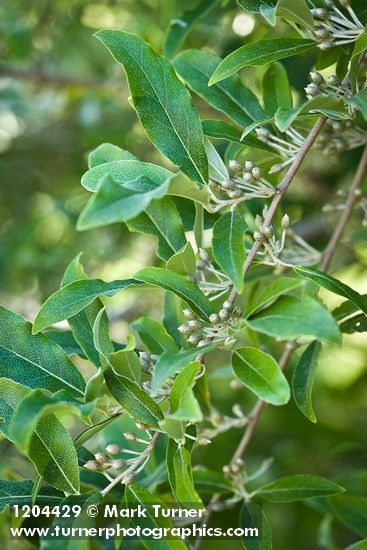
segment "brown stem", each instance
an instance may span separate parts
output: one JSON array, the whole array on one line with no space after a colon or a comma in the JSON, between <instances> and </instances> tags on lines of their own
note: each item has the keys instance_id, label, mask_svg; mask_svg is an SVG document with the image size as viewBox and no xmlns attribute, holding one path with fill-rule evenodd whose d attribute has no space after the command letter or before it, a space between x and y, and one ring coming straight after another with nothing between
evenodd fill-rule
<instances>
[{"instance_id":1,"label":"brown stem","mask_svg":"<svg viewBox=\"0 0 367 550\"><path fill-rule=\"evenodd\" d=\"M38 70L28 69L23 69L12 67L5 65L0 65L0 77L8 77L21 80L26 80L55 87L77 87L98 89L102 89L107 87L109 83L103 80L73 77L73 76L45 73Z\"/></svg>"},{"instance_id":2,"label":"brown stem","mask_svg":"<svg viewBox=\"0 0 367 550\"><path fill-rule=\"evenodd\" d=\"M264 225L271 225L278 207L284 195L295 176L303 161L326 122L327 117L320 117L316 122L285 176L277 188L276 193L273 198L264 221ZM259 399L255 405L249 416L249 421L244 434L232 458L231 462L233 462L244 454L252 438L255 428L263 410L267 403ZM257 253L261 246L259 242L255 241L245 260L243 267L243 274L245 275L255 258ZM286 348L279 362L280 367L283 371L289 362L295 346ZM208 523L213 511L210 506L218 501L220 497L219 493L212 496L208 512L205 518L205 523ZM237 297L237 291L233 288L227 300L233 304ZM199 537L194 546L195 550L199 550L203 540Z\"/></svg>"},{"instance_id":3,"label":"brown stem","mask_svg":"<svg viewBox=\"0 0 367 550\"><path fill-rule=\"evenodd\" d=\"M153 436L151 440L145 450L141 454L140 459L135 462L126 470L122 472L112 480L110 484L101 491L102 496L104 496L109 492L119 483L124 483L125 478L127 479L134 474L134 472L141 463L150 456L156 446L158 440L161 434L160 432L156 432Z\"/></svg>"},{"instance_id":4,"label":"brown stem","mask_svg":"<svg viewBox=\"0 0 367 550\"><path fill-rule=\"evenodd\" d=\"M295 176L303 161L326 122L327 118L325 117L320 117L315 124L306 138L302 147L295 158L288 171L278 186L264 220L264 226L270 226L272 222L278 207L284 195ZM261 242L255 241L247 255L246 259L243 266L243 274L245 275L255 258L261 246ZM229 303L234 303L237 297L237 293L234 287L228 298Z\"/></svg>"},{"instance_id":5,"label":"brown stem","mask_svg":"<svg viewBox=\"0 0 367 550\"><path fill-rule=\"evenodd\" d=\"M328 244L324 251L322 261L320 265L321 271L327 271L329 268L334 254L338 244L343 234L349 220L353 212L354 207L356 203L360 198L361 194L361 188L367 168L367 145L363 151L359 164L352 183L346 204L342 214L332 234Z\"/></svg>"}]
</instances>

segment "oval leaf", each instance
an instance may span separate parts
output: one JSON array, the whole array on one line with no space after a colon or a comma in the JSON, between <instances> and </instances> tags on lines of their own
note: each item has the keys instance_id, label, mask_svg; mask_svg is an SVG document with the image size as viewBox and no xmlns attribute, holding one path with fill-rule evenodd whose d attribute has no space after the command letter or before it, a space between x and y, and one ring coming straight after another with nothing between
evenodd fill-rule
<instances>
[{"instance_id":1,"label":"oval leaf","mask_svg":"<svg viewBox=\"0 0 367 550\"><path fill-rule=\"evenodd\" d=\"M315 46L315 42L311 40L288 38L277 38L279 39L261 40L253 43L247 44L236 50L226 57L219 65L212 76L209 82L210 86L230 76L245 66L258 66L267 64L277 60L293 56L308 50Z\"/></svg>"},{"instance_id":2,"label":"oval leaf","mask_svg":"<svg viewBox=\"0 0 367 550\"><path fill-rule=\"evenodd\" d=\"M260 488L256 494L260 497L271 502L291 502L303 500L310 498L323 497L338 494L344 492L344 488L334 482L322 477L314 475L301 475L286 476L279 479Z\"/></svg>"},{"instance_id":3,"label":"oval leaf","mask_svg":"<svg viewBox=\"0 0 367 550\"><path fill-rule=\"evenodd\" d=\"M321 350L321 345L319 342L315 341L308 346L302 354L294 370L292 380L292 387L294 399L298 407L306 417L313 422L317 422L312 405L312 390L314 374L319 354Z\"/></svg>"},{"instance_id":4,"label":"oval leaf","mask_svg":"<svg viewBox=\"0 0 367 550\"><path fill-rule=\"evenodd\" d=\"M144 41L138 37L126 32L111 30L103 30L96 33L97 38L107 47L115 59L124 66L127 76L134 107L147 134L153 144L186 174L191 178L200 183L207 183L208 177L208 166L203 141L203 133L199 116L193 104L189 93L183 84L178 78L170 62L165 58L159 55Z\"/></svg>"},{"instance_id":5,"label":"oval leaf","mask_svg":"<svg viewBox=\"0 0 367 550\"><path fill-rule=\"evenodd\" d=\"M233 351L231 361L233 370L236 377L260 398L268 403L275 405L284 405L289 401L290 395L290 390L289 385L285 377L274 358L259 349L252 347L244 347Z\"/></svg>"}]
</instances>

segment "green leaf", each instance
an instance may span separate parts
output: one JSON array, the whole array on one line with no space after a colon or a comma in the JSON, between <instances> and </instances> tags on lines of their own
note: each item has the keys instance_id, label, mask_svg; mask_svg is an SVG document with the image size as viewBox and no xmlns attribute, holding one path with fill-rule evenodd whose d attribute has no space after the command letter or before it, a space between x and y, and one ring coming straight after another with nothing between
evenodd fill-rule
<instances>
[{"instance_id":1,"label":"green leaf","mask_svg":"<svg viewBox=\"0 0 367 550\"><path fill-rule=\"evenodd\" d=\"M275 6L277 0L238 0L238 4L244 9L251 12L259 13L262 6Z\"/></svg>"},{"instance_id":2,"label":"green leaf","mask_svg":"<svg viewBox=\"0 0 367 550\"><path fill-rule=\"evenodd\" d=\"M276 8L276 15L296 24L309 29L314 29L314 24L313 17L310 10L307 5L306 0L278 0Z\"/></svg>"},{"instance_id":3,"label":"green leaf","mask_svg":"<svg viewBox=\"0 0 367 550\"><path fill-rule=\"evenodd\" d=\"M359 541L345 548L345 550L367 550L367 539L366 539Z\"/></svg>"},{"instance_id":4,"label":"green leaf","mask_svg":"<svg viewBox=\"0 0 367 550\"><path fill-rule=\"evenodd\" d=\"M109 360L111 365L116 374L126 377L136 382L140 382L141 374L141 367L140 362L138 356L134 351L135 347L135 339L132 335L128 335L128 343L125 348L111 354L110 353Z\"/></svg>"},{"instance_id":5,"label":"green leaf","mask_svg":"<svg viewBox=\"0 0 367 550\"><path fill-rule=\"evenodd\" d=\"M79 492L79 472L77 456L71 437L64 427L54 414L48 414L42 418L34 429L28 449L27 455L34 464L38 472L46 481L59 490L74 494ZM10 431L10 424L15 411L23 399L29 395L30 390L15 382L4 378L0 384L0 417L3 421L0 425L0 430L8 439L13 440Z\"/></svg>"},{"instance_id":6,"label":"green leaf","mask_svg":"<svg viewBox=\"0 0 367 550\"><path fill-rule=\"evenodd\" d=\"M192 472L193 476L194 484L197 490L206 493L232 493L234 490L232 483L222 474L216 471L206 469L201 467L197 469L195 467Z\"/></svg>"},{"instance_id":7,"label":"green leaf","mask_svg":"<svg viewBox=\"0 0 367 550\"><path fill-rule=\"evenodd\" d=\"M113 344L110 337L109 328L108 318L106 316L105 306L99 312L96 317L93 327L93 331L94 343L97 350L99 352L101 364L104 368L109 364L109 355L115 351Z\"/></svg>"},{"instance_id":8,"label":"green leaf","mask_svg":"<svg viewBox=\"0 0 367 550\"><path fill-rule=\"evenodd\" d=\"M97 399L101 396L103 385L104 383L103 368L99 367L97 371L88 379L85 390L84 399L88 403ZM104 361L104 368L109 362Z\"/></svg>"},{"instance_id":9,"label":"green leaf","mask_svg":"<svg viewBox=\"0 0 367 550\"><path fill-rule=\"evenodd\" d=\"M326 308L325 308L317 301L307 296L300 300L287 296L282 296L276 302L266 309L259 312L246 321L249 327L258 332L287 340L291 340L300 337L312 337L327 343L340 343L340 334L336 322Z\"/></svg>"},{"instance_id":10,"label":"green leaf","mask_svg":"<svg viewBox=\"0 0 367 550\"><path fill-rule=\"evenodd\" d=\"M104 374L107 386L111 393L127 412L136 420L147 424L155 428L159 428L159 421L163 419L163 415L161 410L157 403L150 397L148 393L141 389L141 387L127 377L119 376L112 371L109 367Z\"/></svg>"},{"instance_id":11,"label":"green leaf","mask_svg":"<svg viewBox=\"0 0 367 550\"><path fill-rule=\"evenodd\" d=\"M287 277L283 277L274 280L262 290L253 303L249 307L246 312L246 316L251 316L255 312L261 309L275 301L278 297L291 291L302 286L302 282L299 279Z\"/></svg>"},{"instance_id":12,"label":"green leaf","mask_svg":"<svg viewBox=\"0 0 367 550\"><path fill-rule=\"evenodd\" d=\"M178 174L171 182L169 188L169 195L171 195L186 198L204 206L205 207L209 204L210 200L210 196L207 186L203 187L199 187L197 183L192 180L188 179L184 174Z\"/></svg>"},{"instance_id":13,"label":"green leaf","mask_svg":"<svg viewBox=\"0 0 367 550\"><path fill-rule=\"evenodd\" d=\"M334 515L341 521L361 536L367 537L367 498L363 496L340 495L336 497L331 498L327 501Z\"/></svg>"},{"instance_id":14,"label":"green leaf","mask_svg":"<svg viewBox=\"0 0 367 550\"><path fill-rule=\"evenodd\" d=\"M208 138L205 138L205 146L209 164L209 175L210 179L220 183L228 182L230 180L228 171L225 165L217 151Z\"/></svg>"},{"instance_id":15,"label":"green leaf","mask_svg":"<svg viewBox=\"0 0 367 550\"><path fill-rule=\"evenodd\" d=\"M137 522L133 516L132 523L135 527L140 526L141 532L145 529L153 533L156 528L161 530L165 528L172 529L173 525L171 519L160 514L157 518L152 505L160 505L164 510L167 506L157 496L152 494L146 489L134 483L127 486L125 492L125 500L127 508L132 509L137 509L139 505L145 510L147 517L141 517ZM143 535L140 539L149 550L186 550L187 548L184 542L180 539L169 538L169 540L161 539L153 539L150 537L146 542Z\"/></svg>"},{"instance_id":16,"label":"green leaf","mask_svg":"<svg viewBox=\"0 0 367 550\"><path fill-rule=\"evenodd\" d=\"M85 359L86 357L82 348L78 344L71 330L65 330L51 329L44 332L45 336L55 342L59 346L63 349L68 356L75 355Z\"/></svg>"},{"instance_id":17,"label":"green leaf","mask_svg":"<svg viewBox=\"0 0 367 550\"><path fill-rule=\"evenodd\" d=\"M33 336L31 331L32 325L22 317L0 305L0 376L8 378L31 388L43 388L53 392L62 389L68 389L72 395L82 397L84 392L85 383L80 373L64 351L51 339L42 334Z\"/></svg>"},{"instance_id":18,"label":"green leaf","mask_svg":"<svg viewBox=\"0 0 367 550\"><path fill-rule=\"evenodd\" d=\"M231 210L220 217L213 227L213 235L212 246L214 259L231 280L239 293L243 292L243 266L246 255L244 243L244 237L247 227L245 220L236 210Z\"/></svg>"},{"instance_id":19,"label":"green leaf","mask_svg":"<svg viewBox=\"0 0 367 550\"><path fill-rule=\"evenodd\" d=\"M20 506L25 505L32 506L32 492L35 484L30 480L23 480L19 481L9 480L0 480L0 513L8 506L12 506L16 504ZM40 506L58 506L64 498L64 494L58 491L51 486L43 486L37 495L37 497L34 503Z\"/></svg>"},{"instance_id":20,"label":"green leaf","mask_svg":"<svg viewBox=\"0 0 367 550\"><path fill-rule=\"evenodd\" d=\"M321 344L315 340L308 346L302 354L294 370L292 380L292 387L294 399L298 407L305 416L310 420L315 423L317 422L312 405L312 392L314 373L319 355L321 350Z\"/></svg>"},{"instance_id":21,"label":"green leaf","mask_svg":"<svg viewBox=\"0 0 367 550\"><path fill-rule=\"evenodd\" d=\"M344 119L348 117L343 100L337 98L332 96L317 96L293 108L289 109L279 107L275 114L274 120L277 127L281 132L286 131L289 126L301 115L306 116L307 114L310 116L316 113L326 114L335 119Z\"/></svg>"},{"instance_id":22,"label":"green leaf","mask_svg":"<svg viewBox=\"0 0 367 550\"><path fill-rule=\"evenodd\" d=\"M200 363L196 361L186 366L177 376L172 386L170 394L170 402L171 410L174 414L180 407L183 399L188 390L191 389L194 381L194 379L200 368Z\"/></svg>"},{"instance_id":23,"label":"green leaf","mask_svg":"<svg viewBox=\"0 0 367 550\"><path fill-rule=\"evenodd\" d=\"M262 82L263 96L263 100L266 112L270 115L274 115L278 108L281 107L287 109L291 109L293 105L292 95L286 70L283 64L279 62L276 62L271 64L264 74Z\"/></svg>"},{"instance_id":24,"label":"green leaf","mask_svg":"<svg viewBox=\"0 0 367 550\"><path fill-rule=\"evenodd\" d=\"M211 76L222 61L221 58L212 53L201 50L190 49L181 53L175 58L174 63L175 68L178 74L190 88L210 105L244 128L254 120L259 120L263 119L265 115L258 99L252 91L244 85L237 74L225 81L209 87L208 84Z\"/></svg>"},{"instance_id":25,"label":"green leaf","mask_svg":"<svg viewBox=\"0 0 367 550\"><path fill-rule=\"evenodd\" d=\"M193 8L185 11L170 21L170 25L168 31L164 51L165 55L170 58L177 52L192 30L197 26L200 21L205 20L206 16L212 11L219 2L219 0L200 0Z\"/></svg>"},{"instance_id":26,"label":"green leaf","mask_svg":"<svg viewBox=\"0 0 367 550\"><path fill-rule=\"evenodd\" d=\"M138 37L126 32L110 30L97 31L96 35L109 50L115 59L124 66L127 76L134 107L147 134L152 143L187 175L200 183L207 183L208 177L207 161L203 144L203 134L199 116L193 104L189 93L183 84L178 78L170 62L165 58L157 54L148 44Z\"/></svg>"},{"instance_id":27,"label":"green leaf","mask_svg":"<svg viewBox=\"0 0 367 550\"><path fill-rule=\"evenodd\" d=\"M74 316L89 305L99 296L113 296L118 292L132 285L141 284L133 278L108 282L97 279L78 280L70 283L60 289L50 296L42 306L35 319L32 331L35 334L56 323Z\"/></svg>"},{"instance_id":28,"label":"green leaf","mask_svg":"<svg viewBox=\"0 0 367 550\"><path fill-rule=\"evenodd\" d=\"M245 66L258 66L267 64L277 60L293 56L308 50L315 46L315 42L311 40L288 38L279 38L275 39L268 39L262 40L245 45L231 53L222 61L214 72L209 82L210 86L229 77Z\"/></svg>"},{"instance_id":29,"label":"green leaf","mask_svg":"<svg viewBox=\"0 0 367 550\"><path fill-rule=\"evenodd\" d=\"M361 295L345 284L331 276L325 273L309 267L300 266L293 269L298 273L298 274L311 280L320 286L338 295L345 297L356 305L360 309L367 314L367 296Z\"/></svg>"},{"instance_id":30,"label":"green leaf","mask_svg":"<svg viewBox=\"0 0 367 550\"><path fill-rule=\"evenodd\" d=\"M339 326L339 328L342 333L351 334L356 332L361 333L367 331L367 318L364 313L360 313L355 315L348 319L342 322Z\"/></svg>"},{"instance_id":31,"label":"green leaf","mask_svg":"<svg viewBox=\"0 0 367 550\"><path fill-rule=\"evenodd\" d=\"M167 261L185 245L186 241L181 217L173 200L169 196L162 199L152 201L143 212L131 220L126 223L129 230L152 235L158 238L158 256Z\"/></svg>"},{"instance_id":32,"label":"green leaf","mask_svg":"<svg viewBox=\"0 0 367 550\"><path fill-rule=\"evenodd\" d=\"M159 322L147 316L145 316L138 319L131 325L133 329L137 331L141 339L152 354L160 355L165 351L176 353L178 351L178 347L175 341L168 333L163 325Z\"/></svg>"},{"instance_id":33,"label":"green leaf","mask_svg":"<svg viewBox=\"0 0 367 550\"><path fill-rule=\"evenodd\" d=\"M242 133L237 127L220 120L203 120L203 126L204 134L211 138L225 140L258 149L273 152L273 149L253 136L249 135L243 139L241 139Z\"/></svg>"},{"instance_id":34,"label":"green leaf","mask_svg":"<svg viewBox=\"0 0 367 550\"><path fill-rule=\"evenodd\" d=\"M200 368L200 363L195 361L184 368L177 376L172 386L170 395L171 417L182 420L194 422L202 420L202 414L199 406L194 396L192 389L195 377Z\"/></svg>"},{"instance_id":35,"label":"green leaf","mask_svg":"<svg viewBox=\"0 0 367 550\"><path fill-rule=\"evenodd\" d=\"M79 217L77 225L77 230L84 230L120 222L124 222L132 219L149 207L152 200L161 198L167 193L170 180L175 174L153 164L148 166L160 169L153 173L151 169L145 170L141 163L133 169L131 165L134 161L115 161L129 166L123 172L126 182L131 182L124 184L114 178L110 174L106 174L100 181L100 185L94 195L92 195ZM115 163L111 163L102 166L110 166ZM150 175L146 175L149 170Z\"/></svg>"},{"instance_id":36,"label":"green leaf","mask_svg":"<svg viewBox=\"0 0 367 550\"><path fill-rule=\"evenodd\" d=\"M98 367L100 366L100 359L99 354L95 347L94 343L93 326L98 313L103 306L102 302L97 297L90 305L76 315L68 319L68 323L76 340L85 354L92 363ZM61 284L62 287L74 281L82 279L89 279L86 274L80 261L81 254L78 254L70 263L66 269ZM103 322L108 324L107 314L104 314Z\"/></svg>"},{"instance_id":37,"label":"green leaf","mask_svg":"<svg viewBox=\"0 0 367 550\"><path fill-rule=\"evenodd\" d=\"M270 525L263 511L258 504L252 503L242 504L240 515L240 527L246 529L253 528L258 529L260 535L259 538L242 536L242 543L245 550L272 550L272 533Z\"/></svg>"},{"instance_id":38,"label":"green leaf","mask_svg":"<svg viewBox=\"0 0 367 550\"><path fill-rule=\"evenodd\" d=\"M75 413L87 420L95 407L95 403L84 403L77 400L64 389L52 395L48 395L44 391L36 389L32 391L22 399L15 411L9 429L12 439L19 449L24 453L28 453L33 433L42 418L48 417L50 413L61 412Z\"/></svg>"},{"instance_id":39,"label":"green leaf","mask_svg":"<svg viewBox=\"0 0 367 550\"><path fill-rule=\"evenodd\" d=\"M117 160L138 160L133 154L128 151L124 150L117 146L109 143L102 143L89 154L88 159L88 165L89 169L93 168L98 165L111 162Z\"/></svg>"},{"instance_id":40,"label":"green leaf","mask_svg":"<svg viewBox=\"0 0 367 550\"><path fill-rule=\"evenodd\" d=\"M196 358L199 353L207 353L212 350L214 346L211 344L200 348L182 349L179 353L175 352L167 352L163 353L155 367L153 373L152 383L151 386L153 391L158 391L162 386L171 376L180 371L187 365Z\"/></svg>"},{"instance_id":41,"label":"green leaf","mask_svg":"<svg viewBox=\"0 0 367 550\"><path fill-rule=\"evenodd\" d=\"M106 427L112 422L121 416L120 413L112 416L86 429L76 436L74 440L74 445L76 449L81 449L84 443L93 437L101 431Z\"/></svg>"},{"instance_id":42,"label":"green leaf","mask_svg":"<svg viewBox=\"0 0 367 550\"><path fill-rule=\"evenodd\" d=\"M185 246L170 258L167 262L166 266L168 270L174 271L183 275L189 275L194 276L196 269L196 259L194 251L190 242L187 242Z\"/></svg>"},{"instance_id":43,"label":"green leaf","mask_svg":"<svg viewBox=\"0 0 367 550\"><path fill-rule=\"evenodd\" d=\"M199 316L207 320L211 312L211 305L208 299L193 282L188 280L182 275L166 269L155 267L148 267L140 270L134 274L134 280L136 280L159 287L174 293L178 296Z\"/></svg>"},{"instance_id":44,"label":"green leaf","mask_svg":"<svg viewBox=\"0 0 367 550\"><path fill-rule=\"evenodd\" d=\"M367 89L364 88L352 97L344 99L346 103L352 105L356 105L360 111L364 119L367 120Z\"/></svg>"},{"instance_id":45,"label":"green leaf","mask_svg":"<svg viewBox=\"0 0 367 550\"><path fill-rule=\"evenodd\" d=\"M260 488L256 494L259 497L271 502L275 502L279 503L290 502L305 500L309 498L322 497L338 494L343 492L344 488L334 482L322 477L314 475L300 475L285 476Z\"/></svg>"},{"instance_id":46,"label":"green leaf","mask_svg":"<svg viewBox=\"0 0 367 550\"><path fill-rule=\"evenodd\" d=\"M196 505L201 508L203 507L202 502L194 486L193 477L191 466L191 444L183 446L178 444L171 438L168 443L166 459L167 463L168 477L172 492L176 500L184 506L190 504L190 508Z\"/></svg>"},{"instance_id":47,"label":"green leaf","mask_svg":"<svg viewBox=\"0 0 367 550\"><path fill-rule=\"evenodd\" d=\"M279 366L273 357L258 349L253 347L243 347L232 352L231 361L233 370L236 377L260 398L268 403L275 405L284 405L290 400L290 389L287 381Z\"/></svg>"}]
</instances>

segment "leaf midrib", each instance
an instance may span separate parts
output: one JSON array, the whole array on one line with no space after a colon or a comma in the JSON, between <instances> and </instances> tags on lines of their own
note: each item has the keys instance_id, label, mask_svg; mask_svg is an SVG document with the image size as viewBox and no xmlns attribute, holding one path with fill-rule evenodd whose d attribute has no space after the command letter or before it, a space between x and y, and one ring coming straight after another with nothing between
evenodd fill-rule
<instances>
[{"instance_id":1,"label":"leaf midrib","mask_svg":"<svg viewBox=\"0 0 367 550\"><path fill-rule=\"evenodd\" d=\"M186 152L187 156L190 160L195 168L202 182L205 184L206 182L203 177L200 170L197 166L195 161L193 160L189 151L186 147L172 122L171 118L168 111L162 102L152 83L150 79L146 73L143 67L127 49L125 45L123 47L126 54L136 63L147 79L155 96L162 108L166 114L168 119L175 134L178 138Z\"/></svg>"}]
</instances>

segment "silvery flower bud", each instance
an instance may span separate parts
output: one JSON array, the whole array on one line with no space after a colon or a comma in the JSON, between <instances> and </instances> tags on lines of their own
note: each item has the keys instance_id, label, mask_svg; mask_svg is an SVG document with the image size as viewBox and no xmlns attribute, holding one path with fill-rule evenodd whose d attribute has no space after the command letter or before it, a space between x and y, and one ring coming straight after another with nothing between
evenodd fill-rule
<instances>
[{"instance_id":1,"label":"silvery flower bud","mask_svg":"<svg viewBox=\"0 0 367 550\"><path fill-rule=\"evenodd\" d=\"M314 31L314 33L315 37L320 40L326 40L330 38L331 34L327 29L321 28L319 28Z\"/></svg>"},{"instance_id":2,"label":"silvery flower bud","mask_svg":"<svg viewBox=\"0 0 367 550\"><path fill-rule=\"evenodd\" d=\"M228 194L231 199L234 199L242 197L243 194L241 190L239 189L235 189L237 190L231 191Z\"/></svg>"},{"instance_id":3,"label":"silvery flower bud","mask_svg":"<svg viewBox=\"0 0 367 550\"><path fill-rule=\"evenodd\" d=\"M201 271L202 269L203 271L206 267L206 262L202 261L204 260L198 259L196 262L196 268Z\"/></svg>"},{"instance_id":4,"label":"silvery flower bud","mask_svg":"<svg viewBox=\"0 0 367 550\"><path fill-rule=\"evenodd\" d=\"M252 167L251 173L254 178L258 180L259 179L262 177L262 172L260 168L256 166L253 169Z\"/></svg>"},{"instance_id":5,"label":"silvery flower bud","mask_svg":"<svg viewBox=\"0 0 367 550\"><path fill-rule=\"evenodd\" d=\"M83 467L91 471L98 471L101 469L101 465L96 461L94 460L90 460L86 462Z\"/></svg>"},{"instance_id":6,"label":"silvery flower bud","mask_svg":"<svg viewBox=\"0 0 367 550\"><path fill-rule=\"evenodd\" d=\"M193 345L199 345L197 344L201 341L201 337L199 335L195 334L191 334L188 339L188 342Z\"/></svg>"},{"instance_id":7,"label":"silvery flower bud","mask_svg":"<svg viewBox=\"0 0 367 550\"><path fill-rule=\"evenodd\" d=\"M254 240L260 243L263 243L265 239L263 234L259 232L254 232L253 235Z\"/></svg>"},{"instance_id":8,"label":"silvery flower bud","mask_svg":"<svg viewBox=\"0 0 367 550\"><path fill-rule=\"evenodd\" d=\"M229 168L229 170L233 173L237 173L241 172L242 168L240 163L237 160L231 159L228 164Z\"/></svg>"},{"instance_id":9,"label":"silvery flower bud","mask_svg":"<svg viewBox=\"0 0 367 550\"><path fill-rule=\"evenodd\" d=\"M330 49L334 47L334 42L332 41L324 41L326 42L321 42L318 46L321 50L325 51Z\"/></svg>"},{"instance_id":10,"label":"silvery flower bud","mask_svg":"<svg viewBox=\"0 0 367 550\"><path fill-rule=\"evenodd\" d=\"M278 163L271 166L269 173L271 174L275 174L278 173L282 171L284 167L283 164Z\"/></svg>"},{"instance_id":11,"label":"silvery flower bud","mask_svg":"<svg viewBox=\"0 0 367 550\"><path fill-rule=\"evenodd\" d=\"M225 309L232 310L233 306L233 303L231 301L227 300L223 302L223 308Z\"/></svg>"},{"instance_id":12,"label":"silvery flower bud","mask_svg":"<svg viewBox=\"0 0 367 550\"><path fill-rule=\"evenodd\" d=\"M351 7L351 4L349 0L339 0L339 5L340 3L341 7L346 8L346 9Z\"/></svg>"},{"instance_id":13,"label":"silvery flower bud","mask_svg":"<svg viewBox=\"0 0 367 550\"><path fill-rule=\"evenodd\" d=\"M263 235L268 239L272 237L273 233L273 231L271 227L269 226L263 226L262 231Z\"/></svg>"},{"instance_id":14,"label":"silvery flower bud","mask_svg":"<svg viewBox=\"0 0 367 550\"><path fill-rule=\"evenodd\" d=\"M311 83L306 86L305 90L307 94L313 97L319 95L322 91L321 87L319 85L312 83Z\"/></svg>"},{"instance_id":15,"label":"silvery flower bud","mask_svg":"<svg viewBox=\"0 0 367 550\"><path fill-rule=\"evenodd\" d=\"M232 313L235 318L240 318L242 316L243 312L242 308L241 308L238 306L237 306L234 308Z\"/></svg>"},{"instance_id":16,"label":"silvery flower bud","mask_svg":"<svg viewBox=\"0 0 367 550\"><path fill-rule=\"evenodd\" d=\"M195 314L188 308L186 308L183 310L183 314L187 320L192 320L196 318Z\"/></svg>"},{"instance_id":17,"label":"silvery flower bud","mask_svg":"<svg viewBox=\"0 0 367 550\"><path fill-rule=\"evenodd\" d=\"M109 462L109 460L110 458L106 452L100 451L102 452L97 452L94 456L96 461L99 463L104 463Z\"/></svg>"},{"instance_id":18,"label":"silvery flower bud","mask_svg":"<svg viewBox=\"0 0 367 550\"><path fill-rule=\"evenodd\" d=\"M120 445L114 443L110 443L112 444L107 445L105 449L108 454L113 455L121 453L123 450L120 446Z\"/></svg>"},{"instance_id":19,"label":"silvery flower bud","mask_svg":"<svg viewBox=\"0 0 367 550\"><path fill-rule=\"evenodd\" d=\"M310 78L312 82L319 85L324 83L325 81L323 76L319 72L313 71L314 72L310 72Z\"/></svg>"},{"instance_id":20,"label":"silvery flower bud","mask_svg":"<svg viewBox=\"0 0 367 550\"><path fill-rule=\"evenodd\" d=\"M191 320L189 321L188 322L188 326L189 326L191 330L201 330L203 328L201 322L197 320Z\"/></svg>"},{"instance_id":21,"label":"silvery flower bud","mask_svg":"<svg viewBox=\"0 0 367 550\"><path fill-rule=\"evenodd\" d=\"M249 161L245 161L245 165L244 165L246 170L251 171L254 166L255 166L253 162L248 160Z\"/></svg>"},{"instance_id":22,"label":"silvery flower bud","mask_svg":"<svg viewBox=\"0 0 367 550\"><path fill-rule=\"evenodd\" d=\"M193 329L187 324L182 324L176 329L183 334L187 334L191 332L192 332Z\"/></svg>"},{"instance_id":23,"label":"silvery flower bud","mask_svg":"<svg viewBox=\"0 0 367 550\"><path fill-rule=\"evenodd\" d=\"M125 466L126 462L122 459L116 459L111 461L111 467L116 470L122 469Z\"/></svg>"},{"instance_id":24,"label":"silvery flower bud","mask_svg":"<svg viewBox=\"0 0 367 550\"><path fill-rule=\"evenodd\" d=\"M135 433L133 432L126 432L123 434L126 440L131 442L135 442L137 439L137 437Z\"/></svg>"},{"instance_id":25,"label":"silvery flower bud","mask_svg":"<svg viewBox=\"0 0 367 550\"><path fill-rule=\"evenodd\" d=\"M281 222L281 228L283 229L287 229L289 227L290 223L290 219L288 215L286 214L283 215Z\"/></svg>"},{"instance_id":26,"label":"silvery flower bud","mask_svg":"<svg viewBox=\"0 0 367 550\"><path fill-rule=\"evenodd\" d=\"M227 311L229 310L223 308L223 309L220 310L218 316L219 314L219 318L223 321L228 320L230 316L230 311Z\"/></svg>"},{"instance_id":27,"label":"silvery flower bud","mask_svg":"<svg viewBox=\"0 0 367 550\"><path fill-rule=\"evenodd\" d=\"M148 430L150 426L149 425L142 422L136 422L136 424L135 424L138 429L143 431Z\"/></svg>"},{"instance_id":28,"label":"silvery flower bud","mask_svg":"<svg viewBox=\"0 0 367 550\"><path fill-rule=\"evenodd\" d=\"M311 10L311 12L315 19L324 21L328 19L330 15L328 11L326 9L322 8L316 8Z\"/></svg>"},{"instance_id":29,"label":"silvery flower bud","mask_svg":"<svg viewBox=\"0 0 367 550\"><path fill-rule=\"evenodd\" d=\"M251 182L255 182L255 179L252 173L253 172L244 172L243 175L243 179L248 182L251 183Z\"/></svg>"},{"instance_id":30,"label":"silvery flower bud","mask_svg":"<svg viewBox=\"0 0 367 550\"><path fill-rule=\"evenodd\" d=\"M219 315L216 313L212 313L209 318L210 323L214 325L218 324L220 320Z\"/></svg>"},{"instance_id":31,"label":"silvery flower bud","mask_svg":"<svg viewBox=\"0 0 367 550\"><path fill-rule=\"evenodd\" d=\"M210 259L210 257L208 253L205 249L201 248L200 247L199 252L200 257L204 262L208 262Z\"/></svg>"},{"instance_id":32,"label":"silvery flower bud","mask_svg":"<svg viewBox=\"0 0 367 550\"><path fill-rule=\"evenodd\" d=\"M197 347L202 347L207 345L210 344L210 340L206 338L205 338L201 340L200 340L197 345Z\"/></svg>"},{"instance_id":33,"label":"silvery flower bud","mask_svg":"<svg viewBox=\"0 0 367 550\"><path fill-rule=\"evenodd\" d=\"M196 440L196 443L201 446L206 446L210 444L211 444L211 440L207 437L203 436L199 436Z\"/></svg>"},{"instance_id":34,"label":"silvery flower bud","mask_svg":"<svg viewBox=\"0 0 367 550\"><path fill-rule=\"evenodd\" d=\"M224 465L222 469L223 473L225 476L229 476L231 473L231 469L228 465Z\"/></svg>"},{"instance_id":35,"label":"silvery flower bud","mask_svg":"<svg viewBox=\"0 0 367 550\"><path fill-rule=\"evenodd\" d=\"M231 181L226 181L221 184L222 189L226 190L227 191L232 191L237 189L237 187L235 183Z\"/></svg>"},{"instance_id":36,"label":"silvery flower bud","mask_svg":"<svg viewBox=\"0 0 367 550\"><path fill-rule=\"evenodd\" d=\"M331 75L327 78L327 82L333 86L338 86L340 85L340 81L338 77L335 75Z\"/></svg>"},{"instance_id":37,"label":"silvery flower bud","mask_svg":"<svg viewBox=\"0 0 367 550\"><path fill-rule=\"evenodd\" d=\"M260 138L266 139L270 137L271 135L270 131L268 129L264 128L257 128L256 131L257 136Z\"/></svg>"},{"instance_id":38,"label":"silvery flower bud","mask_svg":"<svg viewBox=\"0 0 367 550\"><path fill-rule=\"evenodd\" d=\"M151 360L151 355L149 353L145 352L139 352L139 357L141 361L146 362L150 362Z\"/></svg>"}]
</instances>

